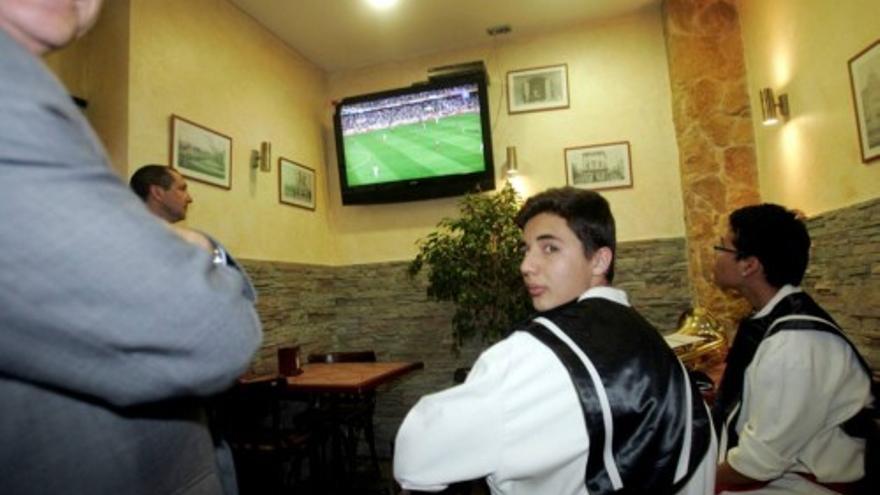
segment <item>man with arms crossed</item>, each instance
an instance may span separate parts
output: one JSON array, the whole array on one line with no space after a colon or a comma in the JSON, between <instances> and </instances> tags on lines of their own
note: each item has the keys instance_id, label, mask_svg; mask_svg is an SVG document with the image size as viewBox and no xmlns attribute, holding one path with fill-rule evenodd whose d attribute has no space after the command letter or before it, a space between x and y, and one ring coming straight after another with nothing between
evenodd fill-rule
<instances>
[{"instance_id":1,"label":"man with arms crossed","mask_svg":"<svg viewBox=\"0 0 880 495\"><path fill-rule=\"evenodd\" d=\"M806 227L796 214L778 205L764 204L738 209L729 216L726 233L716 247L715 282L721 288L734 290L747 299L756 312L741 322L727 358L727 364L714 408L721 440L717 477L719 492L817 494L848 493L852 483L864 476L865 441L847 433L847 422L856 416L871 402L870 381L867 365L830 316L799 287L808 264L810 240Z\"/></svg>"},{"instance_id":2,"label":"man with arms crossed","mask_svg":"<svg viewBox=\"0 0 880 495\"><path fill-rule=\"evenodd\" d=\"M710 494L714 483L715 447L707 408L685 370L655 328L630 307L626 293L610 286L614 276L615 226L607 201L595 192L571 188L551 189L528 200L516 218L523 231L524 256L520 272L538 315L521 325L508 337L482 353L463 385L423 397L406 417L398 433L394 461L394 476L406 490L439 491L454 482L485 477L493 494L537 494L572 495L613 493L652 494Z\"/></svg>"},{"instance_id":3,"label":"man with arms crossed","mask_svg":"<svg viewBox=\"0 0 880 495\"><path fill-rule=\"evenodd\" d=\"M187 243L151 214L109 169L106 155L79 109L38 57L47 51L62 47L87 30L97 16L101 0L0 0L0 213L0 397L0 494L56 493L123 494L233 493L237 490L219 466L201 399L227 388L246 368L262 337L253 302L254 292L246 277L234 267L212 261L211 253Z\"/></svg>"}]
</instances>

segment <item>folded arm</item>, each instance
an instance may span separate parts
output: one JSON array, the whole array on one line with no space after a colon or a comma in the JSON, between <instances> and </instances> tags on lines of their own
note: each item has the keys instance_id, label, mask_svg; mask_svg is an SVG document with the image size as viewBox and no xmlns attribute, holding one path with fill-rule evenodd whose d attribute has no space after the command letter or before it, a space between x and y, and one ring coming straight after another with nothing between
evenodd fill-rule
<instances>
[{"instance_id":1,"label":"folded arm","mask_svg":"<svg viewBox=\"0 0 880 495\"><path fill-rule=\"evenodd\" d=\"M463 384L444 391L423 397L406 416L396 438L394 461L394 476L404 489L434 492L442 490L452 483L485 477L493 472L499 462L502 437L501 400L497 397L499 388L498 384L504 370L488 366L478 361Z\"/></svg>"},{"instance_id":2,"label":"folded arm","mask_svg":"<svg viewBox=\"0 0 880 495\"><path fill-rule=\"evenodd\" d=\"M123 406L188 396L205 396L224 389L247 367L262 335L252 301L252 290L246 276L234 267L212 265L210 253L183 241L151 214L106 165L103 153L81 121L62 108L51 111L34 103L0 100L5 129L0 134L0 208L5 218L0 224L0 350L0 373L11 378L90 397L113 405Z\"/></svg>"}]
</instances>

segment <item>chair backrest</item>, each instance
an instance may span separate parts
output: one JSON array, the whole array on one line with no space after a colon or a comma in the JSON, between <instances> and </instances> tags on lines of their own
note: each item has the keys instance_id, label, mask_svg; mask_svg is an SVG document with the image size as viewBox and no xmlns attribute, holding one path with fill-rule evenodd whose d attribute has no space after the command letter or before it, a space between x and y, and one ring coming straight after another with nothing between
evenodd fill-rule
<instances>
[{"instance_id":1,"label":"chair backrest","mask_svg":"<svg viewBox=\"0 0 880 495\"><path fill-rule=\"evenodd\" d=\"M375 351L369 350L364 351L348 351L338 352L318 353L310 354L308 357L308 363L331 363L354 362L376 362L377 360Z\"/></svg>"},{"instance_id":2,"label":"chair backrest","mask_svg":"<svg viewBox=\"0 0 880 495\"><path fill-rule=\"evenodd\" d=\"M218 404L219 427L226 437L233 442L238 439L245 439L252 440L256 437L268 436L278 429L279 421L279 404L280 394L285 383L283 378L239 383L219 397Z\"/></svg>"}]
</instances>

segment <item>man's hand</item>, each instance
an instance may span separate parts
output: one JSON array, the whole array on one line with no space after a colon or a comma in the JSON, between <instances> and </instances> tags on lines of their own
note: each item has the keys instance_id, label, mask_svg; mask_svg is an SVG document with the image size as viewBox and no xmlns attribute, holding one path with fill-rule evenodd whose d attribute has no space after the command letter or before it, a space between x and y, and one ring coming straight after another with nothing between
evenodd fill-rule
<instances>
[{"instance_id":1,"label":"man's hand","mask_svg":"<svg viewBox=\"0 0 880 495\"><path fill-rule=\"evenodd\" d=\"M740 491L748 489L759 489L768 483L751 478L740 473L732 468L726 461L718 466L716 473L716 486L715 493L721 493L728 490L735 491Z\"/></svg>"}]
</instances>

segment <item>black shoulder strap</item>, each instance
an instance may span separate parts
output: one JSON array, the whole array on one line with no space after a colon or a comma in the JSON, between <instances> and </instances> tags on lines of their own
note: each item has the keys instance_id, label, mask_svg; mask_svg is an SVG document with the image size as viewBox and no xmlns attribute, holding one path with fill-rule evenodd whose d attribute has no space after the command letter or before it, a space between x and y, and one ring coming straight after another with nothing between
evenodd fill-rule
<instances>
[{"instance_id":1,"label":"black shoulder strap","mask_svg":"<svg viewBox=\"0 0 880 495\"><path fill-rule=\"evenodd\" d=\"M837 336L845 341L852 350L860 365L870 378L872 374L870 365L866 361L856 347L836 324L832 321L816 316L801 314L795 314L778 318L772 322L767 331L765 338L782 331L798 330L817 331L829 333Z\"/></svg>"},{"instance_id":2,"label":"black shoulder strap","mask_svg":"<svg viewBox=\"0 0 880 495\"><path fill-rule=\"evenodd\" d=\"M545 326L541 324L531 324L524 329L554 352L568 371L577 393L586 425L604 425L604 428L593 428L589 430L590 438L588 460L602 459L606 462L587 462L585 477L589 493L610 493L620 489L622 485L614 460L610 459L611 466L607 466L609 459L603 459L603 447L613 439L605 437L608 426L603 418L602 409L596 383L592 378L586 366L576 354L571 347L554 334ZM616 476L616 480L612 480L612 474ZM597 386L602 387L601 382Z\"/></svg>"},{"instance_id":3,"label":"black shoulder strap","mask_svg":"<svg viewBox=\"0 0 880 495\"><path fill-rule=\"evenodd\" d=\"M780 318L773 322L767 332L767 336L786 330L808 330L825 332L836 335L848 344L860 365L871 381L871 390L875 403L867 407L845 422L841 426L848 435L867 439L872 443L873 455L878 456L876 449L880 448L878 444L880 433L873 419L877 415L878 401L880 394L880 386L873 380L871 368L855 346L834 322L818 317L806 315L793 315Z\"/></svg>"},{"instance_id":4,"label":"black shoulder strap","mask_svg":"<svg viewBox=\"0 0 880 495\"><path fill-rule=\"evenodd\" d=\"M566 310L538 317L522 330L533 336L553 351L567 371L576 392L589 436L588 458L585 468L585 485L589 493L626 495L647 493L666 495L674 493L688 482L709 449L711 434L707 409L686 371L653 327L635 318L638 314L629 308L609 302L592 304L584 302Z\"/></svg>"}]
</instances>

